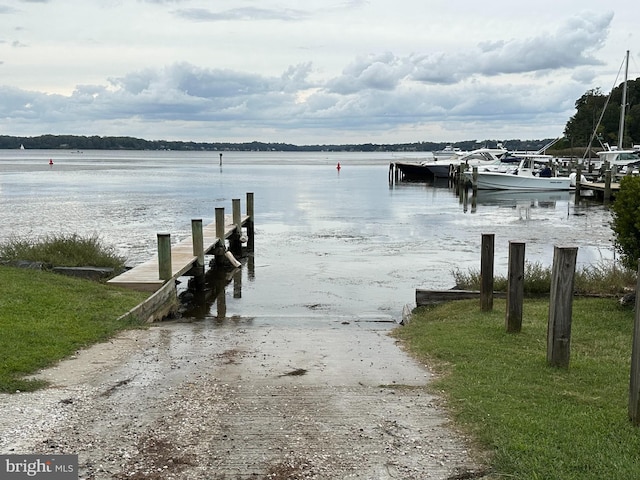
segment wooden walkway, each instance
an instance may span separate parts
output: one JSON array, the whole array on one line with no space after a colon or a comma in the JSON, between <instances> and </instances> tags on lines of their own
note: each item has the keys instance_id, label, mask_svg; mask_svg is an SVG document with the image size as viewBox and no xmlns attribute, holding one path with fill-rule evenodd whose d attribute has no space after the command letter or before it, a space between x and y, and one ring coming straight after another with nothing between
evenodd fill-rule
<instances>
[{"instance_id":1,"label":"wooden walkway","mask_svg":"<svg viewBox=\"0 0 640 480\"><path fill-rule=\"evenodd\" d=\"M109 284L126 287L137 290L154 292L161 288L167 281L160 279L159 268L159 258L157 254L151 259L128 270L108 281ZM194 252L192 235L175 245L171 245L171 279L174 280L190 271L199 257ZM215 222L203 227L203 249L205 254L211 253L217 245L227 239L235 232L236 226L233 221L233 215L225 215L224 239L222 241L216 235L216 227ZM245 214L240 220L243 227L251 217Z\"/></svg>"}]
</instances>

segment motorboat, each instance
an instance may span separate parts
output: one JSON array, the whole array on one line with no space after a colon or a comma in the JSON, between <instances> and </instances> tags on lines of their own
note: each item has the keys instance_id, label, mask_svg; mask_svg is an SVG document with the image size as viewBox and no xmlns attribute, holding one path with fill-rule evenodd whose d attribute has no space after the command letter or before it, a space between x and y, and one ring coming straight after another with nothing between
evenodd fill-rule
<instances>
[{"instance_id":1,"label":"motorboat","mask_svg":"<svg viewBox=\"0 0 640 480\"><path fill-rule=\"evenodd\" d=\"M640 153L637 148L625 149L620 148L604 143L605 150L596 153L602 166L606 161L610 167L614 166L620 169L630 164L634 164L640 162Z\"/></svg>"},{"instance_id":2,"label":"motorboat","mask_svg":"<svg viewBox=\"0 0 640 480\"><path fill-rule=\"evenodd\" d=\"M436 157L421 162L421 165L427 169L434 178L445 178L450 177L451 169L461 164L465 164L471 167L476 166L495 166L502 165L503 160L507 159L508 151L499 143L496 148L491 148L483 147L457 156L442 160Z\"/></svg>"},{"instance_id":3,"label":"motorboat","mask_svg":"<svg viewBox=\"0 0 640 480\"><path fill-rule=\"evenodd\" d=\"M476 182L477 189L484 190L571 190L571 181L569 177L556 177L548 164L552 156L532 154L521 157L517 167L509 171L499 171L489 168L478 168L476 176L471 170L465 170L464 175L467 180Z\"/></svg>"},{"instance_id":4,"label":"motorboat","mask_svg":"<svg viewBox=\"0 0 640 480\"><path fill-rule=\"evenodd\" d=\"M457 147L453 147L452 145L446 145L442 150L431 152L433 153L433 157L439 160L443 160L460 156L465 153L461 149Z\"/></svg>"}]
</instances>

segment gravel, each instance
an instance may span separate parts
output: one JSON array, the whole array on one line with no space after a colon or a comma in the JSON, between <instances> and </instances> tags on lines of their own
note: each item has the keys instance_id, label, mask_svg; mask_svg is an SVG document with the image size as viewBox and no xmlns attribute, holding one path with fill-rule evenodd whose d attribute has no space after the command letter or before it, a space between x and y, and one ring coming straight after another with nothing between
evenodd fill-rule
<instances>
[{"instance_id":1,"label":"gravel","mask_svg":"<svg viewBox=\"0 0 640 480\"><path fill-rule=\"evenodd\" d=\"M401 350L388 334L393 324L365 319L285 318L208 320L191 323L160 323L146 330L126 331L110 341L90 348L37 375L50 381L50 387L38 392L0 395L0 453L5 454L79 454L79 479L450 479L481 478L487 471L472 458L467 441L452 429L439 400L426 390L432 374Z\"/></svg>"}]
</instances>

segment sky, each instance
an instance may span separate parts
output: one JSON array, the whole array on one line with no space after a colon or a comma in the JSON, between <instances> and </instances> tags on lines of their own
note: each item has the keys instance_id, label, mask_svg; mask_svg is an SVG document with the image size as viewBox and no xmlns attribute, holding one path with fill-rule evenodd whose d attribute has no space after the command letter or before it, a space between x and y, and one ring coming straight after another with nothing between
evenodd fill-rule
<instances>
[{"instance_id":1,"label":"sky","mask_svg":"<svg viewBox=\"0 0 640 480\"><path fill-rule=\"evenodd\" d=\"M147 139L210 142L278 142L302 145L366 143L449 142L477 139L541 139L561 136L580 96L596 87L606 94L623 80L625 51L630 50L629 79L640 77L640 50L637 0L538 0L531 2L492 0L209 0L0 0L0 135L24 136L63 135L129 136Z\"/></svg>"}]
</instances>

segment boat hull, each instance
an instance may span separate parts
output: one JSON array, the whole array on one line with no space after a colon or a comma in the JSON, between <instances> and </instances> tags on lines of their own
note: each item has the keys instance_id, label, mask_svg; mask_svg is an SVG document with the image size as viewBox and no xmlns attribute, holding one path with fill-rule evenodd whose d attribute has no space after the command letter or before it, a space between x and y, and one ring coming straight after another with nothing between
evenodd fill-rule
<instances>
[{"instance_id":1,"label":"boat hull","mask_svg":"<svg viewBox=\"0 0 640 480\"><path fill-rule=\"evenodd\" d=\"M477 181L477 189L482 190L571 190L571 180L567 177L544 177L524 176L493 172L478 172Z\"/></svg>"}]
</instances>

